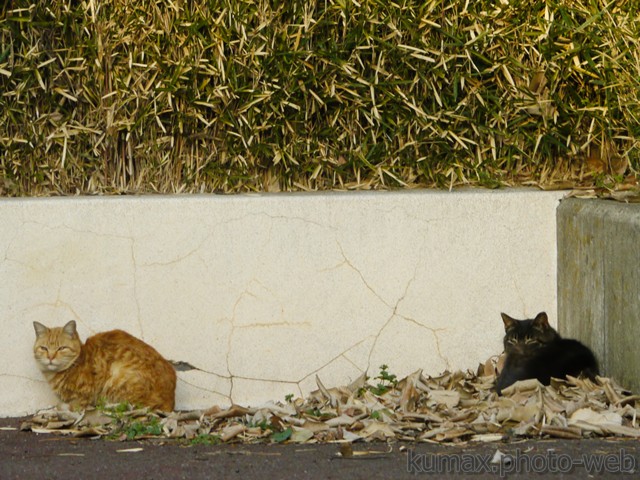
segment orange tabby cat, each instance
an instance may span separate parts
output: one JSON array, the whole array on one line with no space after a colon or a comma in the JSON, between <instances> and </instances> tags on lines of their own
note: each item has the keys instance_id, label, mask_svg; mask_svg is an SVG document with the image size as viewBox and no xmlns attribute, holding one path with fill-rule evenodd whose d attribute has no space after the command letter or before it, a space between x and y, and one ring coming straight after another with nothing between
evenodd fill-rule
<instances>
[{"instance_id":1,"label":"orange tabby cat","mask_svg":"<svg viewBox=\"0 0 640 480\"><path fill-rule=\"evenodd\" d=\"M34 357L47 380L61 400L70 404L72 408L84 408L90 405L95 405L100 398L110 403L128 402L134 405L144 406L165 411L172 411L174 407L176 379L175 368L153 348L142 341L121 330L115 330L96 334L88 338L83 346L77 333L75 321L70 321L63 327L49 328L37 322L33 322L36 333L36 339L34 347Z\"/></svg>"}]
</instances>

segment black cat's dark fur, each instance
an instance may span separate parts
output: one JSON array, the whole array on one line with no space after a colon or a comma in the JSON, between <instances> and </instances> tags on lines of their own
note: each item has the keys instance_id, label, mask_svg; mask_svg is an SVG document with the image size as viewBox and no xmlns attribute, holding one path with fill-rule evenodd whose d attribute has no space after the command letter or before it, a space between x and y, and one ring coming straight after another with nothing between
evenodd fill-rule
<instances>
[{"instance_id":1,"label":"black cat's dark fur","mask_svg":"<svg viewBox=\"0 0 640 480\"><path fill-rule=\"evenodd\" d=\"M501 313L505 328L504 346L506 355L504 366L496 382L496 389L499 395L507 387L520 380L535 378L545 385L549 385L551 377L558 378L565 378L567 374L576 377L581 375L593 379L598 375L598 365L594 355L589 348L576 340L561 338L559 334L549 325L546 313L540 312L535 319L517 320Z\"/></svg>"}]
</instances>

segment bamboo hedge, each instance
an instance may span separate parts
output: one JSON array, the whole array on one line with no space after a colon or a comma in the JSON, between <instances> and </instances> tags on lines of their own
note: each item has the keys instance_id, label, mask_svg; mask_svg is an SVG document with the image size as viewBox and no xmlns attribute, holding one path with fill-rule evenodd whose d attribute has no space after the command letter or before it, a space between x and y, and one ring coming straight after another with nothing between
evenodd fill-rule
<instances>
[{"instance_id":1,"label":"bamboo hedge","mask_svg":"<svg viewBox=\"0 0 640 480\"><path fill-rule=\"evenodd\" d=\"M0 14L0 195L303 190L523 185L550 187L637 184L640 159L640 2L636 0L395 0L288 0L98 0L20 1L6 1Z\"/></svg>"}]
</instances>

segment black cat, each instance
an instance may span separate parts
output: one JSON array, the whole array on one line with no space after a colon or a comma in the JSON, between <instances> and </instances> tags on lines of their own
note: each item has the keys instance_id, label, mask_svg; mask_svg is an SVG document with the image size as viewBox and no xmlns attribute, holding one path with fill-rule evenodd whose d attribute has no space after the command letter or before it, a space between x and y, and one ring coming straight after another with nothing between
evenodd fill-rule
<instances>
[{"instance_id":1,"label":"black cat","mask_svg":"<svg viewBox=\"0 0 640 480\"><path fill-rule=\"evenodd\" d=\"M501 314L505 328L504 346L506 355L504 366L496 382L496 389L499 394L507 387L520 380L535 378L545 385L549 385L551 377L564 379L567 374L576 377L581 375L594 379L598 372L598 365L594 355L590 349L576 340L564 339L549 325L547 316L545 312L541 312L534 319L516 320L503 313Z\"/></svg>"}]
</instances>

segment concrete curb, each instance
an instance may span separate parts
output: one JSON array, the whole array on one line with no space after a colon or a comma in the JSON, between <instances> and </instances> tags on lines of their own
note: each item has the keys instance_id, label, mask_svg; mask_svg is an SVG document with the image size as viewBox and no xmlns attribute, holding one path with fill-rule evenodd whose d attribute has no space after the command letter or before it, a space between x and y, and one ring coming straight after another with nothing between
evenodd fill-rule
<instances>
[{"instance_id":1,"label":"concrete curb","mask_svg":"<svg viewBox=\"0 0 640 480\"><path fill-rule=\"evenodd\" d=\"M557 223L558 241L558 321L560 333L565 336L579 339L591 347L600 361L602 374L613 377L624 386L635 391L640 391L640 350L637 345L640 334L640 204L628 204L604 200L589 200L569 199L561 202L558 211Z\"/></svg>"}]
</instances>

